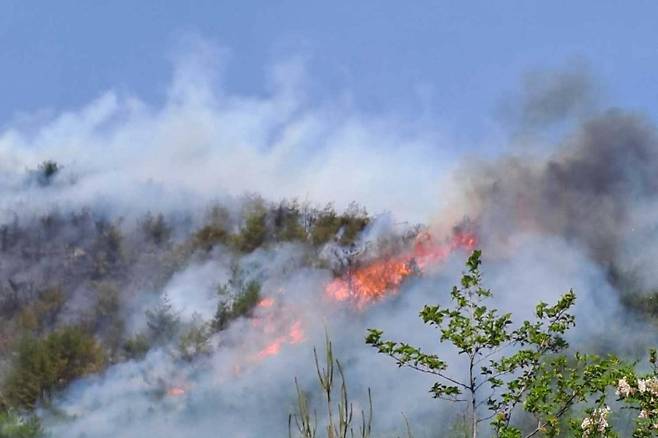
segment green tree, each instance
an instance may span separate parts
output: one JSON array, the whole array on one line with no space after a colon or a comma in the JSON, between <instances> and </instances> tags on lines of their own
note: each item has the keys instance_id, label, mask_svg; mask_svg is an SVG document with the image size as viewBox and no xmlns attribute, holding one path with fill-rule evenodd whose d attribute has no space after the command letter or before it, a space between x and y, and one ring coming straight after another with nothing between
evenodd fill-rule
<instances>
[{"instance_id":1,"label":"green tree","mask_svg":"<svg viewBox=\"0 0 658 438\"><path fill-rule=\"evenodd\" d=\"M69 326L50 333L47 337L41 339L30 337L26 337L19 343L12 369L5 382L3 391L10 406L25 409L31 409L41 400L47 401L54 391L61 389L73 380L86 375L100 371L104 367L105 359L102 349L93 336L79 326Z\"/></svg>"},{"instance_id":2,"label":"green tree","mask_svg":"<svg viewBox=\"0 0 658 438\"><path fill-rule=\"evenodd\" d=\"M37 417L20 415L14 411L9 410L4 412L0 411L0 438L37 438L43 436L43 429Z\"/></svg>"},{"instance_id":3,"label":"green tree","mask_svg":"<svg viewBox=\"0 0 658 438\"><path fill-rule=\"evenodd\" d=\"M314 245L319 246L324 244L334 237L340 228L340 221L332 204L329 204L312 219L311 240Z\"/></svg>"},{"instance_id":4,"label":"green tree","mask_svg":"<svg viewBox=\"0 0 658 438\"><path fill-rule=\"evenodd\" d=\"M273 221L272 219L276 241L304 241L306 238L306 233L302 223L302 216L299 205L296 200L290 203L283 201L272 211Z\"/></svg>"},{"instance_id":5,"label":"green tree","mask_svg":"<svg viewBox=\"0 0 658 438\"><path fill-rule=\"evenodd\" d=\"M172 228L167 223L162 213L155 216L153 216L149 211L144 218L141 224L142 231L145 235L147 241L152 243L157 246L160 246L169 242L172 234Z\"/></svg>"},{"instance_id":6,"label":"green tree","mask_svg":"<svg viewBox=\"0 0 658 438\"><path fill-rule=\"evenodd\" d=\"M337 238L338 242L342 245L349 245L355 242L360 232L366 227L370 220L365 209L355 203L351 203L345 212L340 215L337 214L332 204L329 204L314 216L312 223L311 233L311 242L317 246L323 245L333 238Z\"/></svg>"},{"instance_id":7,"label":"green tree","mask_svg":"<svg viewBox=\"0 0 658 438\"><path fill-rule=\"evenodd\" d=\"M370 221L367 212L364 208L353 202L349 205L347 209L340 217L340 224L341 228L340 243L343 245L349 245L355 242L360 232L363 231Z\"/></svg>"},{"instance_id":8,"label":"green tree","mask_svg":"<svg viewBox=\"0 0 658 438\"><path fill-rule=\"evenodd\" d=\"M658 436L658 359L656 349L651 349L649 353L650 372L641 373L631 369L621 378L617 382L616 394L619 400L624 403L624 407L636 412L633 437L641 438ZM590 432L587 436L595 436L601 424L601 414L590 411L581 423L575 422L574 427Z\"/></svg>"},{"instance_id":9,"label":"green tree","mask_svg":"<svg viewBox=\"0 0 658 438\"><path fill-rule=\"evenodd\" d=\"M194 235L193 244L194 248L200 248L209 251L216 245L221 244L225 245L230 243L230 212L225 208L220 206L216 206L209 210L207 221L205 225L198 230Z\"/></svg>"},{"instance_id":10,"label":"green tree","mask_svg":"<svg viewBox=\"0 0 658 438\"><path fill-rule=\"evenodd\" d=\"M219 287L218 294L220 298L215 315L211 324L212 331L220 331L225 329L231 321L243 316L249 316L260 301L260 292L261 288L260 283L254 280L249 281L245 283L240 279L236 279L235 276L241 274L235 274L233 279L226 284Z\"/></svg>"},{"instance_id":11,"label":"green tree","mask_svg":"<svg viewBox=\"0 0 658 438\"><path fill-rule=\"evenodd\" d=\"M183 329L178 342L178 351L180 358L187 361L191 361L200 356L210 354L210 338L212 334L210 324L202 321L200 315L194 314L192 320Z\"/></svg>"},{"instance_id":12,"label":"green tree","mask_svg":"<svg viewBox=\"0 0 658 438\"><path fill-rule=\"evenodd\" d=\"M127 359L131 360L132 359L140 360L144 358L150 347L149 341L146 335L139 333L131 337L126 340L123 345L123 350L125 355Z\"/></svg>"},{"instance_id":13,"label":"green tree","mask_svg":"<svg viewBox=\"0 0 658 438\"><path fill-rule=\"evenodd\" d=\"M114 224L103 221L98 221L96 225L97 229L97 235L91 251L93 262L93 270L92 277L95 279L101 279L120 272L125 263L124 237L118 224Z\"/></svg>"},{"instance_id":14,"label":"green tree","mask_svg":"<svg viewBox=\"0 0 658 438\"><path fill-rule=\"evenodd\" d=\"M146 321L150 340L156 344L160 344L165 343L174 338L178 333L180 326L180 320L179 316L173 309L173 307L167 295L163 295L155 308L146 311Z\"/></svg>"},{"instance_id":15,"label":"green tree","mask_svg":"<svg viewBox=\"0 0 658 438\"><path fill-rule=\"evenodd\" d=\"M56 322L59 315L63 309L66 301L66 297L62 289L57 287L50 287L40 292L36 299L24 307L19 315L19 323L22 329L37 333L42 333L51 328Z\"/></svg>"},{"instance_id":16,"label":"green tree","mask_svg":"<svg viewBox=\"0 0 658 438\"><path fill-rule=\"evenodd\" d=\"M481 251L474 251L467 261L467 271L463 274L460 285L453 288L451 295L452 306L426 305L419 314L425 323L440 330L440 342L452 345L464 362L465 378L461 378L448 369L448 363L436 354L426 353L411 345L382 339L383 332L376 329L369 330L365 341L380 352L393 357L399 366L405 366L435 376L437 380L429 391L436 398L468 405L469 430L472 437L477 437L481 423L489 421L496 436L505 438L530 437L541 433L547 436L559 436L562 417L577 403L594 401L596 409L604 409L606 390L628 371L618 359L576 354L572 359L560 354L568 345L562 335L576 324L574 318L568 311L576 303L573 291L564 294L553 307L541 302L536 306L536 321L525 321L513 330L512 314L501 313L485 304L492 296L492 291L482 286L481 266ZM513 415L522 409L535 418L534 426L523 430L513 420Z\"/></svg>"},{"instance_id":17,"label":"green tree","mask_svg":"<svg viewBox=\"0 0 658 438\"><path fill-rule=\"evenodd\" d=\"M236 239L238 249L243 252L248 253L253 251L264 244L268 235L267 222L267 211L263 206L259 205L254 207L247 215L245 219L244 224L239 233Z\"/></svg>"}]
</instances>

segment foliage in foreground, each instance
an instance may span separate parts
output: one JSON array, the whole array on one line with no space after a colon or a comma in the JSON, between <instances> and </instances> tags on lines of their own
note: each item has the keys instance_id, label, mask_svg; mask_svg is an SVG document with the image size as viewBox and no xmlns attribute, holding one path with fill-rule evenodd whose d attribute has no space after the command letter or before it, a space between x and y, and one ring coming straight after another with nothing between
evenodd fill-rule
<instances>
[{"instance_id":1,"label":"foliage in foreground","mask_svg":"<svg viewBox=\"0 0 658 438\"><path fill-rule=\"evenodd\" d=\"M629 408L637 412L637 418L636 427L633 436L638 438L655 436L658 432L658 361L656 349L650 350L649 359L652 370L648 373L638 373L632 370L622 378L618 380L616 394ZM596 424L595 419L585 418L582 423L583 429L594 429Z\"/></svg>"},{"instance_id":2,"label":"foliage in foreground","mask_svg":"<svg viewBox=\"0 0 658 438\"><path fill-rule=\"evenodd\" d=\"M346 382L341 363L333 356L332 344L327 336L325 342L325 354L323 367L319 362L317 351L314 347L315 365L322 393L326 402L327 418L324 428L327 438L370 438L372 431L372 401L370 391L368 389L368 413L361 411L360 425L356 431L353 424L354 420L352 403L349 401ZM297 413L289 415L289 436L293 438L293 429L297 431L297 436L304 438L313 438L317 437L318 423L317 413L311 414L309 398L300 388L296 378L295 383L297 394ZM334 406L334 394L336 386L334 379L336 369L341 380L338 392L338 404Z\"/></svg>"},{"instance_id":3,"label":"foliage in foreground","mask_svg":"<svg viewBox=\"0 0 658 438\"><path fill-rule=\"evenodd\" d=\"M22 416L13 411L6 411L4 412L0 412L0 438L36 438L43 435L43 430L37 418L33 416L27 417Z\"/></svg>"},{"instance_id":4,"label":"foliage in foreground","mask_svg":"<svg viewBox=\"0 0 658 438\"><path fill-rule=\"evenodd\" d=\"M492 296L492 291L482 286L480 251L474 251L466 263L467 270L458 285L451 292L452 306L426 305L419 314L425 323L439 330L441 342L452 346L463 360L463 367L454 371L438 354L428 353L406 343L384 340L382 330L370 329L365 341L380 352L393 357L400 368L404 366L435 376L437 380L430 390L434 398L468 405L469 435L476 438L482 423L489 422L495 437L512 438L539 436L555 437L564 433L564 425L568 424L574 434L587 438L597 436L616 436L607 419L610 409L606 403L612 386L624 387L619 393L622 401L633 403L641 412L633 435L639 437L654 436L658 422L658 380L655 376L637 379L632 368L613 356L606 357L578 354L567 356L564 352L568 345L563 336L576 323L569 311L576 301L573 291L564 294L554 306L540 302L536 307L536 319L513 326L512 315L487 306L487 302ZM568 417L579 409L587 414L582 421ZM535 419L531 426L526 426L523 420L529 416Z\"/></svg>"},{"instance_id":5,"label":"foliage in foreground","mask_svg":"<svg viewBox=\"0 0 658 438\"><path fill-rule=\"evenodd\" d=\"M104 365L105 358L102 350L94 338L83 329L76 326L70 326L54 331L44 338L25 337L19 344L14 366L6 380L3 389L4 396L9 406L18 407L22 409L32 409L40 401L47 402L55 390L63 389L67 384L76 379L101 370Z\"/></svg>"}]
</instances>

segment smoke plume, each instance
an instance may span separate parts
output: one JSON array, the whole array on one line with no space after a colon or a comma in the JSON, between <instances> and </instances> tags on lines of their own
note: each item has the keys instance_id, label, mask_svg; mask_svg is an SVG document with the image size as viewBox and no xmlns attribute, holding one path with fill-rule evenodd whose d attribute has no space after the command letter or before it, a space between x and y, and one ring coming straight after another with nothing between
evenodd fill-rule
<instances>
[{"instance_id":1,"label":"smoke plume","mask_svg":"<svg viewBox=\"0 0 658 438\"><path fill-rule=\"evenodd\" d=\"M436 334L417 318L418 310L426 303L448 303L450 287L458 280L468 248L458 247L381 299L359 309L327 296L326 286L353 257L371 261L390 255L407 235L419 235L414 222L430 222L433 235L441 242L461 226L473 229L485 254L485 282L497 292L495 304L521 317L530 317L538 300L552 301L572 287L578 295L577 324L572 347L595 345L598 350L635 354L652 340L636 334L644 323L625 312L621 278L631 278L641 291L658 286L653 264L657 229L658 141L651 120L619 109L599 109L591 79L577 70L531 77L520 100L508 101L517 119L510 128L510 143L550 142L549 149L509 147L492 159L475 158L473 150L465 153L429 125L400 116L364 114L345 101L309 102L302 86L308 75L299 61L278 64L270 74L271 91L265 96L237 96L222 88L214 61L223 52L204 46L176 64L171 86L161 106L110 90L85 107L0 131L0 222L10 237L13 227L42 230L44 216L78 225L49 227L53 235L35 234L21 253L8 251L0 263L1 281L19 288L31 281L65 283L71 300L61 317L72 322L91 309L89 285L64 280L98 274L99 267L86 262L99 235L112 244L116 227L127 237L121 251L132 262L113 266L113 252L104 252L107 269L121 269L120 309L127 331L135 334L146 327L145 313L166 298L185 326L212 319L219 301L217 289L235 279L259 282L263 300L250 317L239 318L211 338L212 351L196 361L185 361L174 342L163 342L144 356L110 366L105 372L77 381L55 399L53 409L42 408L41 415L54 437L226 436L231 437L287 436L288 416L295 407L294 377L307 392L316 389L312 347L322 347L325 331L333 338L357 411L366 404L368 387L373 393L376 436L395 436L403 431L404 413L421 437L455 420L457 412L430 399L431 378L398 368L363 344L366 328L383 328L388 336L435 350L452 362L455 352L436 346ZM338 248L339 234L317 254L301 243L277 243L234 258L222 245L193 254L186 263L160 256L155 244L139 241L140 218L148 212L163 212L171 229L165 230L178 245L213 216L207 208L217 202L226 208L225 221L233 227L250 200L242 195L256 192L268 200L296 199L318 207L334 201L341 211L356 200L375 216L348 250ZM54 159L61 168L44 180L39 164ZM541 136L559 121L568 121L558 138ZM41 240L68 250L49 258ZM28 267L22 258L33 246L35 254Z\"/></svg>"}]
</instances>

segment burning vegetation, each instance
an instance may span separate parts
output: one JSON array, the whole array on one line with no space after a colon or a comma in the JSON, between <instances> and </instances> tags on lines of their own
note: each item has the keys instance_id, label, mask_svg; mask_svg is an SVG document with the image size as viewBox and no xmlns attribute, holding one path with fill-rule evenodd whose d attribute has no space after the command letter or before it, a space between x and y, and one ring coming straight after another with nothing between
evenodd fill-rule
<instances>
[{"instance_id":1,"label":"burning vegetation","mask_svg":"<svg viewBox=\"0 0 658 438\"><path fill-rule=\"evenodd\" d=\"M467 253L484 243L505 254L522 232L559 240L560 247L586 253L595 270L606 278L596 285L604 290L623 289L620 305L638 321L656 315L655 306L644 305L656 295L636 293L647 284L654 285L652 258L642 245L655 235L653 210L637 207L633 198L652 203L658 183L653 170L657 143L654 132L630 116L609 114L584 126L573 149L531 166L514 158L482 167L468 183L463 208L476 222L462 221L447 235L417 227L388 227L380 236L373 232L377 221L356 203L339 213L331 205L321 208L294 201L269 202L256 196L210 206L203 214L185 211L153 212L136 217L119 217L100 209L11 211L0 225L0 411L13 421L33 421L32 413L56 404L80 378L102 379L105 371L137 367L135 390L151 394L148 404L179 400L171 405L182 406L194 400L202 385L194 385L196 373L211 372L219 388L257 373L269 364L278 365L302 345L308 345L329 311L356 320L404 288L404 281L430 273L456 252ZM382 351L418 368L424 359L432 371L442 373L443 362L400 344L389 344L373 332L370 342ZM63 167L49 162L30 174L29 190L52 190ZM183 378L153 380L150 361L161 360L183 371ZM641 378L624 385L625 397L644 404ZM299 430L306 431L307 400L299 390ZM312 278L294 291L281 286L297 276ZM435 393L442 397L456 395L453 387L437 387ZM445 315L428 311L428 320L442 322ZM177 281L190 274L194 281ZM603 302L618 299L609 293ZM525 339L520 333L504 335ZM492 327L482 321L482 331ZM553 313L542 307L545 317ZM178 374L166 368L167 376ZM643 419L656 413L645 412Z\"/></svg>"},{"instance_id":2,"label":"burning vegetation","mask_svg":"<svg viewBox=\"0 0 658 438\"><path fill-rule=\"evenodd\" d=\"M419 274L425 269L441 262L456 250L473 250L478 241L474 233L457 230L452 237L437 243L430 233L424 232L417 235L413 241L411 249L404 250L401 254L394 254L389 257L373 260L362 264L357 260L348 266L344 275L330 282L326 288L326 295L338 301L353 301L359 309L389 293L395 293L406 278L412 275Z\"/></svg>"},{"instance_id":3,"label":"burning vegetation","mask_svg":"<svg viewBox=\"0 0 658 438\"><path fill-rule=\"evenodd\" d=\"M149 213L133 223L85 209L75 212L51 211L42 215L16 215L14 220L0 225L0 280L0 312L4 323L0 327L0 353L3 379L0 406L5 409L31 409L48 402L76 379L122 362L142 360L151 349L165 349L178 360L191 363L209 355L224 342L223 334L237 321L247 320L251 330L259 334L260 343L234 366L236 370L254 366L288 348L304 342L307 338L304 312L279 299L284 290L264 288L262 276L242 262L252 253L269 251L281 245L295 244L304 256L297 268L322 269L333 263L322 249L330 246L345 252L364 243L364 232L372 220L361 206L353 204L343 213L338 213L330 206L320 209L294 202L268 203L257 197L243 200L239 209L229 209L218 205L211 207L203 218L181 218ZM379 257L377 247L362 254L351 254L348 269L333 268L333 278L323 292L337 301L353 303L358 310L388 293L397 291L405 278L444 258L455 249L471 249L475 242L474 234L459 232L446 241L435 242L427 233L396 237L395 250ZM211 318L184 318L164 291L171 279L191 266L212 262L218 254L224 254L230 267L227 280L216 285L215 308ZM180 397L188 391L183 385L165 389L166 396ZM152 302L135 317L133 306L138 302ZM46 370L41 368L42 358L54 361ZM136 327L129 327L128 318L143 322Z\"/></svg>"}]
</instances>

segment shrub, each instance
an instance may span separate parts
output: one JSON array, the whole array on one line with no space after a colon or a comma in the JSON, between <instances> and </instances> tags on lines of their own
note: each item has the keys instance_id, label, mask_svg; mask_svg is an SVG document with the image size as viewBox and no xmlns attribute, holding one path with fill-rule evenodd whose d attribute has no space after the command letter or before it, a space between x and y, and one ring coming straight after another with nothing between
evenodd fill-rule
<instances>
[{"instance_id":1,"label":"shrub","mask_svg":"<svg viewBox=\"0 0 658 438\"><path fill-rule=\"evenodd\" d=\"M0 438L35 438L43 436L43 430L37 417L31 416L26 416L20 415L14 411L9 410L4 412L0 411Z\"/></svg>"},{"instance_id":2,"label":"shrub","mask_svg":"<svg viewBox=\"0 0 658 438\"><path fill-rule=\"evenodd\" d=\"M267 216L267 211L261 206L253 208L255 209L247 214L244 224L236 238L236 245L239 250L245 253L251 252L263 245L265 243L268 233L266 220Z\"/></svg>"},{"instance_id":3,"label":"shrub","mask_svg":"<svg viewBox=\"0 0 658 438\"><path fill-rule=\"evenodd\" d=\"M220 244L227 245L231 243L230 226L230 213L226 208L219 206L215 206L210 210L206 224L202 227L194 234L193 243L194 248L202 249L209 252L214 246Z\"/></svg>"},{"instance_id":4,"label":"shrub","mask_svg":"<svg viewBox=\"0 0 658 438\"><path fill-rule=\"evenodd\" d=\"M65 295L61 288L55 287L51 287L44 290L40 293L35 301L24 307L19 316L19 323L22 328L29 331L42 333L46 328L52 327L55 323L64 306L66 299Z\"/></svg>"},{"instance_id":5,"label":"shrub","mask_svg":"<svg viewBox=\"0 0 658 438\"><path fill-rule=\"evenodd\" d=\"M428 353L406 343L382 340L382 330L369 329L366 341L380 352L393 357L399 367L405 366L434 376L436 381L429 391L435 398L468 405L469 433L475 438L482 422L489 421L497 437L511 438L530 437L540 433L552 437L559 436L563 418L575 404L595 401L596 407L590 412L603 412L606 393L612 384L628 372L628 367L613 357L604 359L596 356L576 354L572 359L560 353L568 347L563 335L576 324L575 319L568 311L576 301L572 290L562 296L553 307L541 302L536 307L536 321L525 321L512 330L512 315L486 306L493 293L482 286L480 251L474 251L466 263L467 271L463 274L460 285L454 287L451 294L453 306L426 305L419 314L423 321L440 332L440 342L452 345L463 362L466 377L459 378L460 373L450 372L448 363L436 354ZM513 422L513 415L520 407L535 418L534 425L524 430Z\"/></svg>"},{"instance_id":6,"label":"shrub","mask_svg":"<svg viewBox=\"0 0 658 438\"><path fill-rule=\"evenodd\" d=\"M341 245L349 245L354 243L359 234L368 224L370 220L365 209L355 203L351 203L347 210L340 217L341 234L340 241Z\"/></svg>"},{"instance_id":7,"label":"shrub","mask_svg":"<svg viewBox=\"0 0 658 438\"><path fill-rule=\"evenodd\" d=\"M154 217L149 212L144 218L141 225L142 230L146 236L146 240L158 246L160 246L168 242L172 234L172 230L161 213Z\"/></svg>"},{"instance_id":8,"label":"shrub","mask_svg":"<svg viewBox=\"0 0 658 438\"><path fill-rule=\"evenodd\" d=\"M195 315L193 319L183 330L178 343L178 351L181 358L188 361L191 361L200 356L208 354L210 350L209 340L212 333L208 324L201 321L199 316Z\"/></svg>"},{"instance_id":9,"label":"shrub","mask_svg":"<svg viewBox=\"0 0 658 438\"><path fill-rule=\"evenodd\" d=\"M256 281L250 281L245 284L241 282L232 281L227 285L221 286L218 292L220 299L215 315L211 324L211 328L215 331L220 331L225 329L231 321L243 316L249 316L260 300L260 293L261 285ZM233 292L234 296L231 302L227 304L226 297Z\"/></svg>"},{"instance_id":10,"label":"shrub","mask_svg":"<svg viewBox=\"0 0 658 438\"><path fill-rule=\"evenodd\" d=\"M313 220L311 231L311 241L314 245L319 246L326 243L335 236L340 228L340 221L332 205L328 204L323 210L319 212Z\"/></svg>"},{"instance_id":11,"label":"shrub","mask_svg":"<svg viewBox=\"0 0 658 438\"><path fill-rule=\"evenodd\" d=\"M143 334L136 334L136 335L126 340L123 345L123 348L126 358L130 360L132 359L139 360L143 359L150 348L150 345L147 337Z\"/></svg>"},{"instance_id":12,"label":"shrub","mask_svg":"<svg viewBox=\"0 0 658 438\"><path fill-rule=\"evenodd\" d=\"M105 360L102 350L92 335L88 334L84 329L76 326L69 326L50 333L47 337L40 339L32 337L27 337L21 340L16 351L16 357L11 371L4 385L4 391L11 406L28 409L34 408L38 401L42 400L47 401L53 392L64 387L73 380L91 373L99 372L103 367Z\"/></svg>"},{"instance_id":13,"label":"shrub","mask_svg":"<svg viewBox=\"0 0 658 438\"><path fill-rule=\"evenodd\" d=\"M298 203L294 201L290 203L283 201L272 211L273 220L274 234L277 241L304 241L306 238L306 233L302 224L302 217Z\"/></svg>"},{"instance_id":14,"label":"shrub","mask_svg":"<svg viewBox=\"0 0 658 438\"><path fill-rule=\"evenodd\" d=\"M149 337L152 342L156 344L160 344L165 343L174 338L178 332L180 324L180 320L178 315L174 310L167 296L163 295L159 303L154 309L146 311L147 326L149 333Z\"/></svg>"},{"instance_id":15,"label":"shrub","mask_svg":"<svg viewBox=\"0 0 658 438\"><path fill-rule=\"evenodd\" d=\"M323 245L333 238L337 238L340 245L349 245L355 242L360 232L366 227L370 220L365 209L355 203L351 203L347 210L343 214L338 215L331 204L328 204L322 211L318 212L313 221L311 232L311 241L315 246Z\"/></svg>"}]
</instances>

